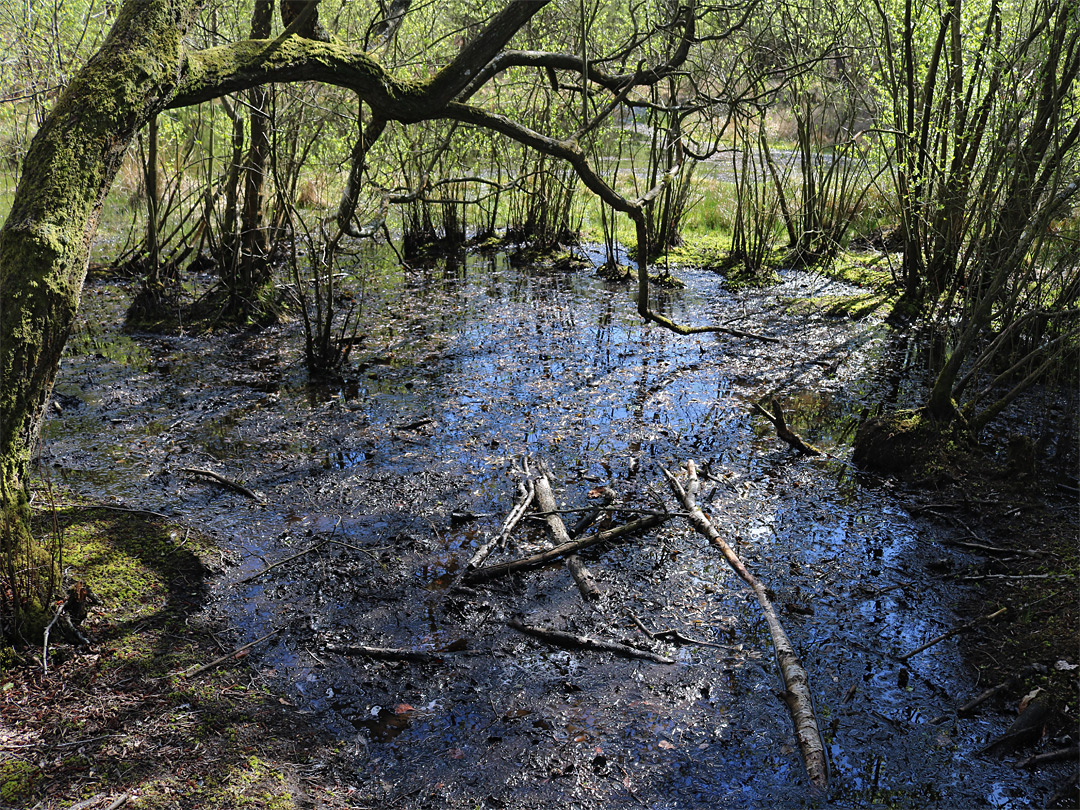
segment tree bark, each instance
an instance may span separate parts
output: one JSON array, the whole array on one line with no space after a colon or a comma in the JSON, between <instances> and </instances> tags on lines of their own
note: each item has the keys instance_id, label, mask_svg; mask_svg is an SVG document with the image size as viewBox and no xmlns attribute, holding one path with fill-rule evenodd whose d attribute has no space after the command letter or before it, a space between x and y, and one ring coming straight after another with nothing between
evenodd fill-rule
<instances>
[{"instance_id":1,"label":"tree bark","mask_svg":"<svg viewBox=\"0 0 1080 810\"><path fill-rule=\"evenodd\" d=\"M266 177L270 146L271 124L268 109L269 92L262 85L249 90L249 125L250 137L247 156L243 166L244 202L241 219L240 257L236 265L238 271L231 281L232 305L236 311L250 311L263 288L269 283L270 275L268 254L269 243L264 216L266 197ZM269 36L272 30L273 0L256 0L251 27L251 39L261 39Z\"/></svg>"},{"instance_id":2,"label":"tree bark","mask_svg":"<svg viewBox=\"0 0 1080 810\"><path fill-rule=\"evenodd\" d=\"M182 35L189 21L190 0L149 0L125 3L101 49L71 81L31 143L12 207L0 235L0 478L4 508L0 557L10 558L17 550L10 547L28 521L26 502L27 471L64 346L76 314L87 267L89 249L104 198L134 136L170 99L183 65Z\"/></svg>"}]
</instances>

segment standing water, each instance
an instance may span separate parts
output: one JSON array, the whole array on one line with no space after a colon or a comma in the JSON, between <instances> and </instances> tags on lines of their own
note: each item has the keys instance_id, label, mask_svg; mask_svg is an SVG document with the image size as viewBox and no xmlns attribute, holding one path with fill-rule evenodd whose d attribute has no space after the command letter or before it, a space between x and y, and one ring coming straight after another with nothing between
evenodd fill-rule
<instances>
[{"instance_id":1,"label":"standing water","mask_svg":"<svg viewBox=\"0 0 1080 810\"><path fill-rule=\"evenodd\" d=\"M862 410L885 396L889 337L875 326L790 312L791 299L849 290L820 276L794 272L770 290L731 293L715 275L685 269L686 290L657 291L654 306L684 324L719 323L780 339L777 343L721 334L680 337L640 321L627 290L579 272L510 266L502 257L469 256L464 263L358 278L354 301L363 308L354 380L332 387L305 385L296 324L225 337L124 336L118 332L118 288L107 283L88 288L80 325L56 386L57 411L46 429L43 459L84 495L165 513L216 533L224 552L212 606L244 642L281 630L251 656L276 689L349 743L359 794L380 805L418 807L1016 807L1035 806L1041 786L977 751L1008 724L1003 718L929 724L978 690L951 639L903 663L899 656L957 623L951 609L961 598L927 577L922 564L936 545L891 497L888 482L861 476L848 464L850 440ZM497 530L516 497L515 459L522 455L549 465L562 509L588 510L590 488L609 484L619 494L620 522L672 502L661 473L693 458L706 473L698 501L728 542L768 589L808 673L831 764L831 794L814 799L808 790L768 635L754 598L721 558L679 518L628 542L582 554L604 596L586 605L561 564L466 589L450 588L477 546ZM650 648L675 660L670 665L548 646L507 627L509 619ZM829 453L821 458L797 457L747 405L765 396L777 396L797 431ZM491 560L521 557L548 542L541 523L528 520ZM426 661L373 660L348 654L352 644L432 652ZM181 471L209 468L258 492L258 502ZM676 645L648 640L639 628L676 631L698 643ZM264 567L316 547L260 576Z\"/></svg>"}]
</instances>

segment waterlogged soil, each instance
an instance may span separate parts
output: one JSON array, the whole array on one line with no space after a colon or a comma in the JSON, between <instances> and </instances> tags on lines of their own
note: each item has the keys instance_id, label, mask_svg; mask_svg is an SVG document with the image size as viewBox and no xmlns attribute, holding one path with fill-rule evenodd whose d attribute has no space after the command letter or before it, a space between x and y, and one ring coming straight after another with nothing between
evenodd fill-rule
<instances>
[{"instance_id":1,"label":"waterlogged soil","mask_svg":"<svg viewBox=\"0 0 1080 810\"><path fill-rule=\"evenodd\" d=\"M687 289L657 291L655 306L683 323L717 323L778 338L779 343L726 335L678 336L640 322L626 288L600 281L588 272L513 266L502 257L469 256L463 263L391 272L362 267L344 283L363 326L352 357L353 380L321 388L306 385L297 323L219 337L124 335L116 328L127 294L113 281L92 284L62 368L43 447L43 464L84 496L168 515L217 537L221 548L209 611L234 629L236 645L279 631L246 658L284 699L345 742L347 782L357 807L804 807L826 803L809 792L764 622L753 597L721 558L679 518L625 543L582 553L603 597L586 604L561 564L466 589L451 587L478 545L497 531L517 495L516 460L525 455L550 467L562 509L587 510L589 489L608 484L618 492L616 524L672 502L661 473L693 458L706 473L699 500L723 536L768 588L808 674L831 763L830 807L1041 807L1064 771L1018 772L1013 760L979 753L1013 718L993 710L960 721L950 712L986 687L951 638L904 662L899 656L958 624L965 591L931 567L946 552L933 528L905 511L888 481L857 473L849 463L851 436L865 408L903 395L903 356L884 327L790 310L790 299L855 292L815 274L789 272L774 289L734 293L708 272L679 271ZM507 626L513 620L624 643L672 657L671 665L549 646ZM828 454L814 459L795 455L746 405L775 395L793 427ZM527 554L550 542L541 523L527 520L491 561ZM374 660L347 653L352 644L434 653L428 662ZM647 638L634 619L655 631L671 629L702 643L678 645ZM258 501L184 469L211 470L254 491Z\"/></svg>"}]
</instances>

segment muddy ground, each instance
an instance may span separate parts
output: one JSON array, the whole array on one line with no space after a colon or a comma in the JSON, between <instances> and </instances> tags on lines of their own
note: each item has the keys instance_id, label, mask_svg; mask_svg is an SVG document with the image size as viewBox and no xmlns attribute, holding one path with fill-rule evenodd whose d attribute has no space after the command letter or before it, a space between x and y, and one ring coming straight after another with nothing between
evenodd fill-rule
<instances>
[{"instance_id":1,"label":"muddy ground","mask_svg":"<svg viewBox=\"0 0 1080 810\"><path fill-rule=\"evenodd\" d=\"M274 634L244 659L279 707L338 741L324 777L352 807L803 807L823 803L808 792L764 627L748 591L681 519L629 542L583 555L604 596L586 605L561 565L464 590L449 588L478 543L497 529L516 494L515 459L527 455L551 465L561 506L585 510L590 488L607 483L620 494L616 523L670 502L660 472L693 457L708 473L701 500L721 532L769 588L809 674L832 765L831 807L1041 807L1069 775L1069 763L1021 772L1015 764L1025 754L1075 743L1075 704L1058 706L1037 741L1017 751L979 753L1009 726L1020 694L1037 680L1063 694L1073 685L1075 614L1066 616L1075 573L1075 497L1052 480L1014 491L1004 456L985 455L978 475L914 489L856 471L847 461L854 427L883 400L902 405L917 392L921 356L898 336L871 321L855 323L791 304L795 298L859 293L814 274L790 274L772 290L731 292L715 276L685 270L688 290L663 292L658 305L685 322L719 321L781 339L779 343L727 336L680 338L639 323L624 289L583 275L474 257L462 265L365 278L355 289L366 323L354 378L326 388L305 385L295 325L215 337L124 335L112 327L123 301L114 282L94 284L61 376L42 460L53 479L85 498L149 510L215 539L207 604L188 616L222 631L225 648ZM550 647L509 628L512 619L653 649L676 660L668 665ZM1055 624L1035 646L1007 638L1013 619L944 641L908 660L903 654L981 612L1007 604L1040 627ZM829 453L819 460L794 455L746 405L770 394L783 403L795 428ZM956 718L954 709L1018 665L1046 668L971 717ZM429 661L379 661L348 654L351 644L428 652ZM548 542L541 525L531 522L493 560L526 553ZM1039 555L975 553L970 535L986 545L1048 552L1052 570L1037 569ZM707 644L670 644L647 640L634 619L655 630L671 628ZM255 490L255 500L186 471L208 469ZM1021 412L995 429L1007 433L1031 421ZM338 801L308 790L308 803Z\"/></svg>"}]
</instances>

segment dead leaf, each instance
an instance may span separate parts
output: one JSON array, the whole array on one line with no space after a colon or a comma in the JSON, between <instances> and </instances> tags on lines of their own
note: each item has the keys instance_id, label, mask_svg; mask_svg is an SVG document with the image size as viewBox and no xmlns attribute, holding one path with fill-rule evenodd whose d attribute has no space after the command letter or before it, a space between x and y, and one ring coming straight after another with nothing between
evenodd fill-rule
<instances>
[{"instance_id":1,"label":"dead leaf","mask_svg":"<svg viewBox=\"0 0 1080 810\"><path fill-rule=\"evenodd\" d=\"M1036 688L1023 697L1019 705L1018 710L1019 713L1023 713L1028 707L1044 690L1040 687L1036 687Z\"/></svg>"}]
</instances>

